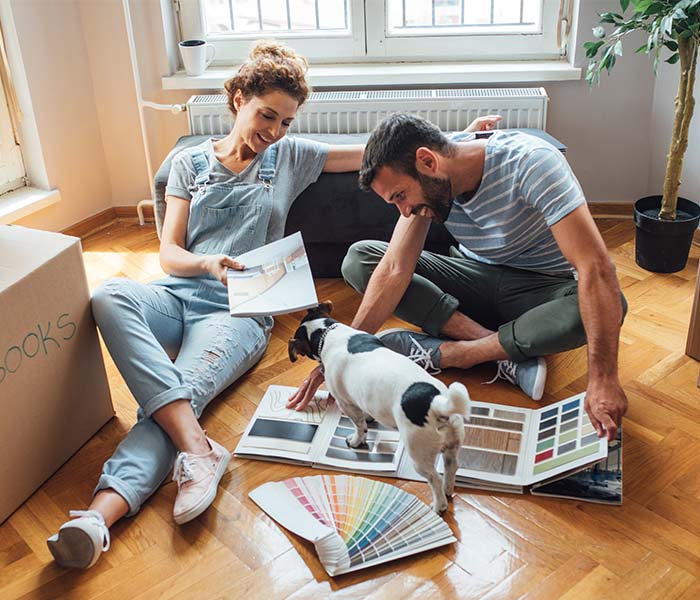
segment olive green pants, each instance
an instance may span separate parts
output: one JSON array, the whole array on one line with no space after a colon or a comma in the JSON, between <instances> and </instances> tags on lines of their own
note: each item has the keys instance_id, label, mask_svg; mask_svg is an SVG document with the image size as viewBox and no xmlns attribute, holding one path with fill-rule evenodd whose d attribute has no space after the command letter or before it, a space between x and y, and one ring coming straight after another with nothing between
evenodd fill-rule
<instances>
[{"instance_id":1,"label":"olive green pants","mask_svg":"<svg viewBox=\"0 0 700 600\"><path fill-rule=\"evenodd\" d=\"M511 360L516 362L572 349L586 344L586 336L579 309L578 296L578 282L571 276L554 276L504 266L487 264L465 257L455 248L451 248L450 257L425 251L421 253L411 281L395 312L396 316L419 327L430 335L439 336L445 324L457 309L484 327L498 332L499 340ZM365 291L371 275L387 249L387 243L376 241L360 241L351 246L343 262L342 271L345 281L361 294ZM622 295L623 319L627 309L626 299Z\"/></svg>"}]
</instances>

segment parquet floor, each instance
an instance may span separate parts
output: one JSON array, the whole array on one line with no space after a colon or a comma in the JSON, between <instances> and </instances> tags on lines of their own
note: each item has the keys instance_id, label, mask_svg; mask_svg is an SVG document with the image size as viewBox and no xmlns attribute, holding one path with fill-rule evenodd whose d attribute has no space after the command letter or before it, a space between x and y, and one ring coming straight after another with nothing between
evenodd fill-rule
<instances>
[{"instance_id":1,"label":"parquet floor","mask_svg":"<svg viewBox=\"0 0 700 600\"><path fill-rule=\"evenodd\" d=\"M695 245L687 269L675 275L652 275L635 266L632 221L599 221L631 308L621 335L620 373L631 404L624 426L624 506L612 507L561 500L460 490L446 517L460 543L332 580L325 574L311 546L284 532L249 500L246 493L264 481L311 473L310 469L237 459L231 461L214 505L200 518L180 528L171 519L174 483L163 485L136 518L123 520L112 530L112 548L87 572L69 572L54 566L44 541L65 519L68 510L86 506L101 466L134 421L135 404L118 372L108 358L108 370L117 416L0 527L0 598L265 598L508 598L671 598L700 599L700 390L695 386L700 365L683 354L700 249ZM268 384L299 384L313 364L307 360L289 363L285 343L298 322L294 315L278 318L269 349L258 366L215 401L203 420L213 437L233 449ZM156 236L152 229L117 223L83 242L90 285L119 274L146 281L159 273ZM583 349L552 357L544 402L567 397L586 388L586 357ZM494 372L490 365L467 372L443 372L445 380L462 379L476 399L534 407L510 385L479 386ZM339 280L317 281L319 297L332 299L340 319L351 320L360 298ZM428 501L428 486L400 481L402 486Z\"/></svg>"}]
</instances>

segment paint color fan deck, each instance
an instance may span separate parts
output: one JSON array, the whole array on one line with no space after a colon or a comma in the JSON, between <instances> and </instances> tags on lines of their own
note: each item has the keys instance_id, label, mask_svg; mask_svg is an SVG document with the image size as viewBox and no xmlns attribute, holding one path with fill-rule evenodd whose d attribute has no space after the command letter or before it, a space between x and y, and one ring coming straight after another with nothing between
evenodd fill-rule
<instances>
[{"instance_id":1,"label":"paint color fan deck","mask_svg":"<svg viewBox=\"0 0 700 600\"><path fill-rule=\"evenodd\" d=\"M266 483L250 492L250 497L271 517L288 530L314 543L320 560L329 575L334 576L379 564L451 543L457 541L447 524L434 512L414 495L390 484L348 475L321 475L306 477L297 477L277 482Z\"/></svg>"}]
</instances>

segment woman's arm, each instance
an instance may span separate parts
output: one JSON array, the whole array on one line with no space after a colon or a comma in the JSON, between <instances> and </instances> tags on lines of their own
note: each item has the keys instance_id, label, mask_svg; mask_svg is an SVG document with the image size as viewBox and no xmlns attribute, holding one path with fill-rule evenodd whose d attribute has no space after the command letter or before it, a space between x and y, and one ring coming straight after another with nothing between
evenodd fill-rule
<instances>
[{"instance_id":1,"label":"woman's arm","mask_svg":"<svg viewBox=\"0 0 700 600\"><path fill-rule=\"evenodd\" d=\"M182 198L171 196L166 197L167 206L161 234L160 255L160 263L163 270L168 274L183 277L193 277L205 274L211 274L226 286L227 280L226 272L228 268L241 270L246 267L226 255L199 255L189 252L185 248L190 202Z\"/></svg>"},{"instance_id":2,"label":"woman's arm","mask_svg":"<svg viewBox=\"0 0 700 600\"><path fill-rule=\"evenodd\" d=\"M330 145L328 155L322 172L346 172L359 171L361 166L362 158L365 146L364 144L355 144L351 145Z\"/></svg>"}]
</instances>

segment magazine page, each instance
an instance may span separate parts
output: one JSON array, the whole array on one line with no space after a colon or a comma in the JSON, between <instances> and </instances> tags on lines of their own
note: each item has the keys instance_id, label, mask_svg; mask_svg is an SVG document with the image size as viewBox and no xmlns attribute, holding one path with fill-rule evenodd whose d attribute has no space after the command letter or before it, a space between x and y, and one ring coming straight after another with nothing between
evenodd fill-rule
<instances>
[{"instance_id":1,"label":"magazine page","mask_svg":"<svg viewBox=\"0 0 700 600\"><path fill-rule=\"evenodd\" d=\"M457 485L523 493L523 473L527 471L528 432L533 410L481 402L472 400L470 404L470 418L465 423L465 437L458 456ZM438 458L438 471L444 472L442 457Z\"/></svg>"},{"instance_id":2,"label":"magazine page","mask_svg":"<svg viewBox=\"0 0 700 600\"><path fill-rule=\"evenodd\" d=\"M227 275L230 314L234 316L255 316L280 314L313 307L318 303L310 267L300 231L280 240L235 257L237 261L246 266L244 271L229 269Z\"/></svg>"},{"instance_id":3,"label":"magazine page","mask_svg":"<svg viewBox=\"0 0 700 600\"><path fill-rule=\"evenodd\" d=\"M318 451L314 457L314 466L351 472L395 475L403 452L403 447L397 430L385 426L375 421L368 422L367 443L357 448L351 448L345 439L355 431L352 421L342 413L336 426L324 431L324 437L318 442Z\"/></svg>"},{"instance_id":4,"label":"magazine page","mask_svg":"<svg viewBox=\"0 0 700 600\"><path fill-rule=\"evenodd\" d=\"M328 404L328 392L319 391L303 412L286 408L287 401L297 388L286 386L270 385L256 410L235 450L235 455L253 458L263 458L283 462L287 461L310 465L313 461L313 446L319 443L324 425L334 431L339 415L339 411L334 403Z\"/></svg>"},{"instance_id":5,"label":"magazine page","mask_svg":"<svg viewBox=\"0 0 700 600\"><path fill-rule=\"evenodd\" d=\"M598 461L606 457L609 452L606 437L599 438L584 408L585 392L567 399L534 411L526 463L523 484L531 484L548 479Z\"/></svg>"},{"instance_id":6,"label":"magazine page","mask_svg":"<svg viewBox=\"0 0 700 600\"><path fill-rule=\"evenodd\" d=\"M532 486L531 494L558 497L606 504L621 505L623 500L622 487L622 427L619 428L617 438L608 443L608 453L606 458L592 465L564 475Z\"/></svg>"}]
</instances>

